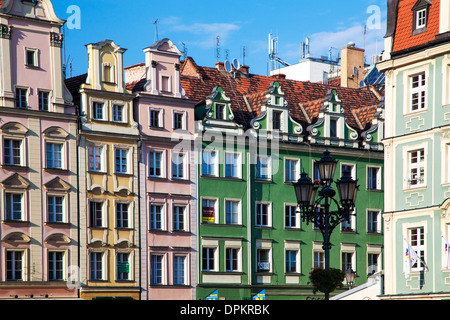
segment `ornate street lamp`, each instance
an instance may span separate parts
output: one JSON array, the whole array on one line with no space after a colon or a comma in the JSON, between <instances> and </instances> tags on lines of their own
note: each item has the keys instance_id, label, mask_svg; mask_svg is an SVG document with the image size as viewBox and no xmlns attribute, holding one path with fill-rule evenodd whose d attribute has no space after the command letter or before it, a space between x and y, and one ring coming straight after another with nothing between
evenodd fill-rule
<instances>
[{"instance_id":1,"label":"ornate street lamp","mask_svg":"<svg viewBox=\"0 0 450 320\"><path fill-rule=\"evenodd\" d=\"M314 161L319 171L321 188L317 194L319 187L315 186L306 173L301 173L301 177L297 182L293 184L302 216L303 221L308 224L312 223L321 231L324 240L323 245L325 256L325 270L329 269L329 251L331 248L330 237L334 229L343 222L349 220L350 216L354 209L358 189L357 182L351 178L350 172L344 172L340 180L336 181L336 184L340 199L340 203L335 199L336 191L331 188L337 164L337 161L331 157L330 153L327 149L320 161ZM325 292L325 299L329 300L329 295ZM329 208L334 204L332 212Z\"/></svg>"},{"instance_id":2,"label":"ornate street lamp","mask_svg":"<svg viewBox=\"0 0 450 320\"><path fill-rule=\"evenodd\" d=\"M347 269L345 273L345 277L347 285L349 285L349 289L351 289L355 282L356 272L355 272L351 269Z\"/></svg>"}]
</instances>

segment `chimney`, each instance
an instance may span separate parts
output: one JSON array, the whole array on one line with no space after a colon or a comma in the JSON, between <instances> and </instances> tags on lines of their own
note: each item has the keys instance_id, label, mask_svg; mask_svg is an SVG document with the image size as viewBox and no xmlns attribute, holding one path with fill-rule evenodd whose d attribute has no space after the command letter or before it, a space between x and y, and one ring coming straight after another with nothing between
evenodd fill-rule
<instances>
[{"instance_id":1,"label":"chimney","mask_svg":"<svg viewBox=\"0 0 450 320\"><path fill-rule=\"evenodd\" d=\"M250 67L245 65L241 65L238 71L244 74L249 74L249 69Z\"/></svg>"},{"instance_id":2,"label":"chimney","mask_svg":"<svg viewBox=\"0 0 450 320\"><path fill-rule=\"evenodd\" d=\"M364 78L364 57L365 51L364 49L356 48L355 43L350 42L347 46L341 49L341 86L351 88L359 88L359 84Z\"/></svg>"},{"instance_id":3,"label":"chimney","mask_svg":"<svg viewBox=\"0 0 450 320\"><path fill-rule=\"evenodd\" d=\"M215 66L217 70L221 71L225 71L224 62L216 62Z\"/></svg>"}]
</instances>

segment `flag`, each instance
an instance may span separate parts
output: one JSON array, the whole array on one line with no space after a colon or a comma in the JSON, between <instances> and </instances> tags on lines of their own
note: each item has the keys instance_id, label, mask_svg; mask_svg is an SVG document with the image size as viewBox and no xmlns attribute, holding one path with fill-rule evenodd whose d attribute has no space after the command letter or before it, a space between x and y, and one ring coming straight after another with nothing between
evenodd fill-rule
<instances>
[{"instance_id":1,"label":"flag","mask_svg":"<svg viewBox=\"0 0 450 320\"><path fill-rule=\"evenodd\" d=\"M265 300L265 290L262 291L254 296L253 295L253 300Z\"/></svg>"},{"instance_id":2,"label":"flag","mask_svg":"<svg viewBox=\"0 0 450 320\"><path fill-rule=\"evenodd\" d=\"M405 276L406 280L408 278L410 273L411 273L412 266L419 260L419 258L416 252L406 240L405 238L406 245L405 258L404 262Z\"/></svg>"},{"instance_id":3,"label":"flag","mask_svg":"<svg viewBox=\"0 0 450 320\"><path fill-rule=\"evenodd\" d=\"M207 297L206 300L218 300L218 290L216 290Z\"/></svg>"},{"instance_id":4,"label":"flag","mask_svg":"<svg viewBox=\"0 0 450 320\"><path fill-rule=\"evenodd\" d=\"M442 237L444 241L444 248L443 246L444 252L444 268L450 268L450 254L449 256L450 245L446 238L442 235Z\"/></svg>"}]
</instances>

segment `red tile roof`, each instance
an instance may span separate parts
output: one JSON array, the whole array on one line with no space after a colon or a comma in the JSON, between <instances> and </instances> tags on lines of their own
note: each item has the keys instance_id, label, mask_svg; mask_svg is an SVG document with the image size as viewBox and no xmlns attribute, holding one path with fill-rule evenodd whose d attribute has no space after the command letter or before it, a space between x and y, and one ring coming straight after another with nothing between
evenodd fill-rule
<instances>
[{"instance_id":1,"label":"red tile roof","mask_svg":"<svg viewBox=\"0 0 450 320\"><path fill-rule=\"evenodd\" d=\"M419 0L403 0L399 2L396 28L393 45L393 52L402 50L425 44L435 39L435 38L439 33L439 22L440 0L432 0L432 3L429 8L430 8L426 30L425 32L413 36L413 13L412 9Z\"/></svg>"},{"instance_id":2,"label":"red tile roof","mask_svg":"<svg viewBox=\"0 0 450 320\"><path fill-rule=\"evenodd\" d=\"M232 101L231 105L236 121L244 126L248 127L250 120L259 115L268 90L272 82L278 81L285 96L292 117L297 121L303 123L305 128L314 121L330 89L336 89L338 96L342 101L342 105L349 125L358 130L364 128L372 119L364 117L357 120L351 110L372 106L376 106L380 101L378 96L366 88L353 89L330 85L325 85L318 83L305 82L283 79L279 79L275 77L250 74L242 74L235 77L215 68L198 66L192 58L187 58L182 67L181 83L187 97L198 102L204 101L211 93L214 87L221 86L226 94Z\"/></svg>"}]
</instances>

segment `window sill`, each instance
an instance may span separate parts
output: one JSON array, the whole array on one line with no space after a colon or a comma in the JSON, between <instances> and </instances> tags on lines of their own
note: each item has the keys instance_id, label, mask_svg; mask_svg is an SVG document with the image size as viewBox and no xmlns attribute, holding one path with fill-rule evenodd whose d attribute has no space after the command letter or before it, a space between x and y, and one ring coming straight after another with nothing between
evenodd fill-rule
<instances>
[{"instance_id":1,"label":"window sill","mask_svg":"<svg viewBox=\"0 0 450 320\"><path fill-rule=\"evenodd\" d=\"M89 170L87 171L90 175L91 174L106 175L107 173L108 172L100 171Z\"/></svg>"},{"instance_id":2,"label":"window sill","mask_svg":"<svg viewBox=\"0 0 450 320\"><path fill-rule=\"evenodd\" d=\"M424 109L416 110L415 111L411 110L410 110L403 114L404 117L414 116L418 114L425 113L429 110L425 107Z\"/></svg>"},{"instance_id":3,"label":"window sill","mask_svg":"<svg viewBox=\"0 0 450 320\"><path fill-rule=\"evenodd\" d=\"M20 220L4 220L1 222L5 224L18 225L26 225L30 224L30 221Z\"/></svg>"},{"instance_id":4,"label":"window sill","mask_svg":"<svg viewBox=\"0 0 450 320\"><path fill-rule=\"evenodd\" d=\"M376 189L366 188L367 191L374 192L383 193L383 190L381 189Z\"/></svg>"},{"instance_id":5,"label":"window sill","mask_svg":"<svg viewBox=\"0 0 450 320\"><path fill-rule=\"evenodd\" d=\"M41 68L39 66L35 65L29 65L25 64L25 67L28 69L36 70L40 70Z\"/></svg>"},{"instance_id":6,"label":"window sill","mask_svg":"<svg viewBox=\"0 0 450 320\"><path fill-rule=\"evenodd\" d=\"M408 187L405 189L403 189L403 192L410 192L417 191L426 190L427 188L427 186L426 185L422 186L424 185L420 186L414 187Z\"/></svg>"},{"instance_id":7,"label":"window sill","mask_svg":"<svg viewBox=\"0 0 450 320\"><path fill-rule=\"evenodd\" d=\"M3 169L10 170L16 170L25 171L29 170L29 168L28 166L14 165L8 164L4 164L1 166Z\"/></svg>"},{"instance_id":8,"label":"window sill","mask_svg":"<svg viewBox=\"0 0 450 320\"><path fill-rule=\"evenodd\" d=\"M71 223L67 222L52 222L48 221L44 223L49 226L63 226L67 227L71 225Z\"/></svg>"},{"instance_id":9,"label":"window sill","mask_svg":"<svg viewBox=\"0 0 450 320\"><path fill-rule=\"evenodd\" d=\"M273 183L273 180L271 179L255 178L254 182L255 180L255 182L264 183Z\"/></svg>"},{"instance_id":10,"label":"window sill","mask_svg":"<svg viewBox=\"0 0 450 320\"><path fill-rule=\"evenodd\" d=\"M54 173L63 173L67 174L70 173L70 170L66 169L58 168L45 168L43 169L47 172Z\"/></svg>"},{"instance_id":11,"label":"window sill","mask_svg":"<svg viewBox=\"0 0 450 320\"><path fill-rule=\"evenodd\" d=\"M131 177L135 175L129 173L125 173L115 172L114 174L118 176L127 177Z\"/></svg>"}]
</instances>

